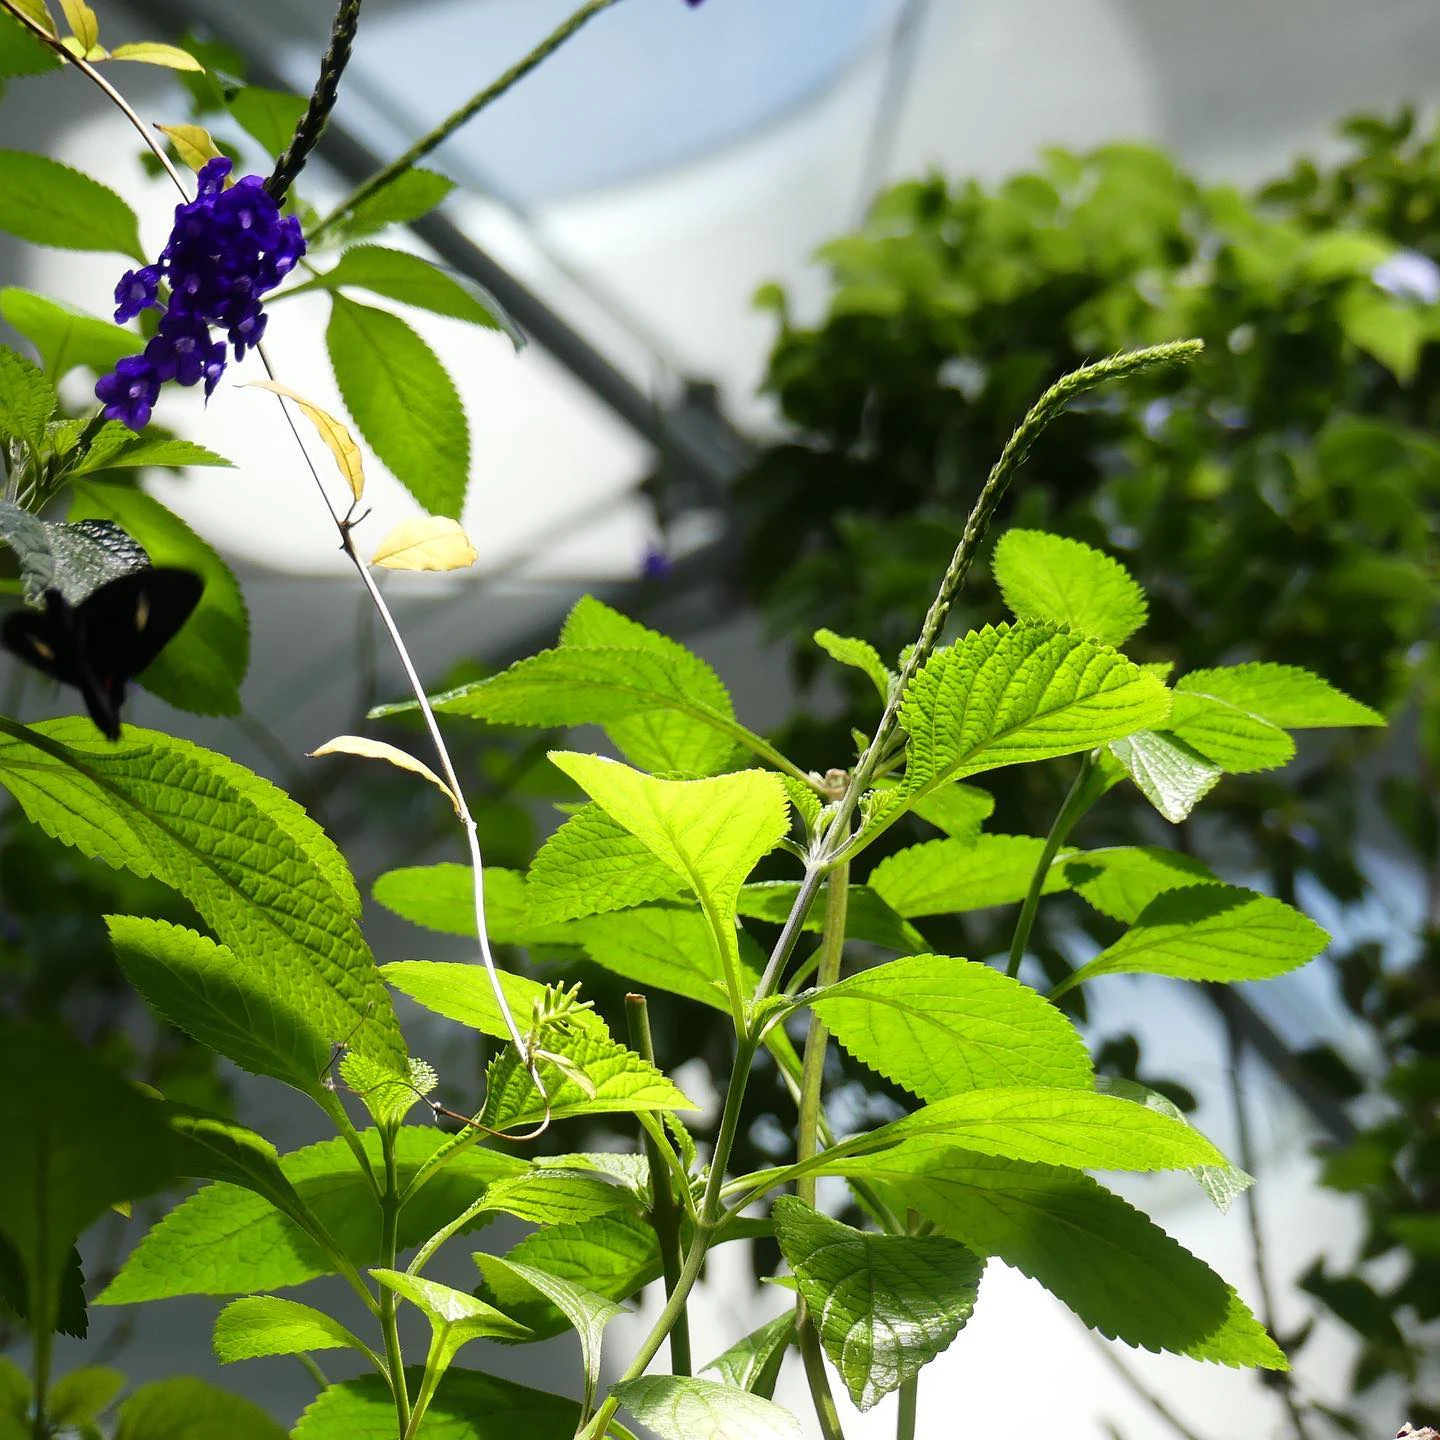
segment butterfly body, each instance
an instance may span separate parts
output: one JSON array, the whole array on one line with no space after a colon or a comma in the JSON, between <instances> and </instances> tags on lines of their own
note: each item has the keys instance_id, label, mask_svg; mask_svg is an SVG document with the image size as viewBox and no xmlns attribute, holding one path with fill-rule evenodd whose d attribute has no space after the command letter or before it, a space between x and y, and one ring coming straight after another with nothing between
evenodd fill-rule
<instances>
[{"instance_id":1,"label":"butterfly body","mask_svg":"<svg viewBox=\"0 0 1440 1440\"><path fill-rule=\"evenodd\" d=\"M120 738L120 711L129 681L152 663L189 618L203 593L203 580L191 571L147 565L103 584L74 604L57 589L46 590L44 611L20 610L6 617L0 635L6 649L41 672L79 689L94 723L111 741Z\"/></svg>"}]
</instances>

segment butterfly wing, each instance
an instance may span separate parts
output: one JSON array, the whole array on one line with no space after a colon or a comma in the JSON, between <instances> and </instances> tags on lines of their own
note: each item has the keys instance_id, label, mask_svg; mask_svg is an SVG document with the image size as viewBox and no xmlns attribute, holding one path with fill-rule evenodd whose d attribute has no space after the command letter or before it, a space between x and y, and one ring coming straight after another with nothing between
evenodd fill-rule
<instances>
[{"instance_id":1,"label":"butterfly wing","mask_svg":"<svg viewBox=\"0 0 1440 1440\"><path fill-rule=\"evenodd\" d=\"M6 649L34 668L66 684L80 685L80 656L75 634L74 611L57 589L46 593L46 608L43 612L21 609L7 616L0 630L0 640Z\"/></svg>"}]
</instances>

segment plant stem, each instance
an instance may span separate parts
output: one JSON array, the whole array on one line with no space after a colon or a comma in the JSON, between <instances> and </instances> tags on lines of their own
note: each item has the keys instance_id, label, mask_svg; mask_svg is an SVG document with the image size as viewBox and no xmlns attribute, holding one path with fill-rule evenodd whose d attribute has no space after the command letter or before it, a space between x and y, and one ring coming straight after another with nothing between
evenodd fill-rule
<instances>
[{"instance_id":1,"label":"plant stem","mask_svg":"<svg viewBox=\"0 0 1440 1440\"><path fill-rule=\"evenodd\" d=\"M364 201L386 187L483 110L506 93L597 15L618 0L588 0L581 7L525 56L451 114L394 160L358 187L312 229L307 239L312 244Z\"/></svg>"},{"instance_id":2,"label":"plant stem","mask_svg":"<svg viewBox=\"0 0 1440 1440\"><path fill-rule=\"evenodd\" d=\"M896 1440L915 1440L918 1404L918 1375L913 1375L908 1379L902 1382L898 1390L898 1406L896 1426Z\"/></svg>"},{"instance_id":3,"label":"plant stem","mask_svg":"<svg viewBox=\"0 0 1440 1440\"><path fill-rule=\"evenodd\" d=\"M382 1285L379 1298L380 1321L384 1337L387 1363L398 1423L398 1432L402 1438L408 1433L411 1411L397 1320L397 1295L389 1288ZM394 1269L398 1248L399 1190L393 1131L386 1127L380 1127L385 1173L382 1209L381 1267Z\"/></svg>"},{"instance_id":4,"label":"plant stem","mask_svg":"<svg viewBox=\"0 0 1440 1440\"><path fill-rule=\"evenodd\" d=\"M1006 973L1010 979L1017 978L1046 880L1057 853L1074 825L1089 806L1090 798L1086 792L1089 779L1095 767L1095 751L1084 755L1074 780L1055 818L1032 876L1012 938Z\"/></svg>"},{"instance_id":5,"label":"plant stem","mask_svg":"<svg viewBox=\"0 0 1440 1440\"><path fill-rule=\"evenodd\" d=\"M661 1140L642 1123L641 1136L649 1166L651 1195L650 1218L660 1248L667 1301L673 1296L682 1270L679 1215L672 1189L670 1169L661 1150ZM630 1045L643 1059L654 1065L655 1055L646 999L643 995L626 994L625 1006ZM671 1370L674 1375L688 1376L693 1373L687 1310L682 1307L669 1336Z\"/></svg>"},{"instance_id":6,"label":"plant stem","mask_svg":"<svg viewBox=\"0 0 1440 1440\"><path fill-rule=\"evenodd\" d=\"M53 1328L48 1300L42 1304L38 1285L33 1285L31 1298L32 1316L32 1388L34 1399L33 1434L36 1440L50 1440L51 1428L46 1412L53 1343ZM48 1266L44 1278L48 1279Z\"/></svg>"},{"instance_id":7,"label":"plant stem","mask_svg":"<svg viewBox=\"0 0 1440 1440\"><path fill-rule=\"evenodd\" d=\"M846 1440L826 1371L823 1353L819 1338L802 1299L797 1304L798 1342L815 1412L824 1440Z\"/></svg>"}]
</instances>

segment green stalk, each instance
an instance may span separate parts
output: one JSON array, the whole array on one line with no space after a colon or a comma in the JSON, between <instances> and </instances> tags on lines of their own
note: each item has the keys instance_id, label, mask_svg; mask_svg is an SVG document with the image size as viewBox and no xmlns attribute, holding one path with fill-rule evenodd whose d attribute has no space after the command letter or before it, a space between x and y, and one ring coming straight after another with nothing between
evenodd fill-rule
<instances>
[{"instance_id":1,"label":"green stalk","mask_svg":"<svg viewBox=\"0 0 1440 1440\"><path fill-rule=\"evenodd\" d=\"M398 1432L403 1439L408 1434L411 1420L411 1407L404 1370L404 1362L397 1322L397 1297L394 1291L382 1286L379 1298L379 1316L383 1334L390 1382L398 1421ZM380 1130L384 1158L385 1180L381 1203L382 1215L381 1268L394 1269L398 1250L398 1226L400 1200L393 1130L382 1126Z\"/></svg>"},{"instance_id":2,"label":"green stalk","mask_svg":"<svg viewBox=\"0 0 1440 1440\"><path fill-rule=\"evenodd\" d=\"M671 1184L670 1168L662 1151L662 1141L650 1128L641 1123L641 1136L649 1166L651 1198L650 1219L656 1234L661 1256L667 1301L674 1295L683 1266L680 1236L680 1219ZM645 996L636 994L626 994L625 1007L631 1048L653 1065L655 1061L653 1041ZM669 1337L669 1349L672 1374L686 1376L693 1374L687 1311L682 1307Z\"/></svg>"},{"instance_id":3,"label":"green stalk","mask_svg":"<svg viewBox=\"0 0 1440 1440\"><path fill-rule=\"evenodd\" d=\"M896 1440L915 1440L918 1402L918 1375L914 1375L900 1385L898 1392L898 1407L896 1429Z\"/></svg>"},{"instance_id":4,"label":"green stalk","mask_svg":"<svg viewBox=\"0 0 1440 1440\"><path fill-rule=\"evenodd\" d=\"M803 1164L819 1154L824 1069L829 1033L819 1016L812 1009L805 1044L797 1127L797 1163ZM825 1440L844 1440L844 1433L829 1382L819 1336L803 1298L797 1297L796 1311L799 1343L814 1409ZM840 973L848 905L849 865L842 860L830 873L826 882L826 901L817 982L821 988L835 983ZM804 1175L796 1181L796 1196L813 1209L818 1185L813 1175Z\"/></svg>"},{"instance_id":5,"label":"green stalk","mask_svg":"<svg viewBox=\"0 0 1440 1440\"><path fill-rule=\"evenodd\" d=\"M1095 768L1095 752L1091 751L1083 757L1079 770L1055 818L1032 876L1012 938L1006 974L1011 979L1017 978L1032 929L1043 887L1055 857L1074 825L1090 806L1094 797L1088 793L1088 783Z\"/></svg>"},{"instance_id":6,"label":"green stalk","mask_svg":"<svg viewBox=\"0 0 1440 1440\"><path fill-rule=\"evenodd\" d=\"M357 188L313 228L306 240L312 245L326 232L364 201L386 187L488 106L497 100L565 43L590 20L618 0L588 0L582 6L524 57L446 118L394 160Z\"/></svg>"}]
</instances>

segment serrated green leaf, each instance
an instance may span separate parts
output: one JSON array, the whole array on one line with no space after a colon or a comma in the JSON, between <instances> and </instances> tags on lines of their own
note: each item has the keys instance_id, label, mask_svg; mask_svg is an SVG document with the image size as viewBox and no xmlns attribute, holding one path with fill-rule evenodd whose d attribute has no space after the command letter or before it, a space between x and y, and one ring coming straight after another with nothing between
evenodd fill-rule
<instances>
[{"instance_id":1,"label":"serrated green leaf","mask_svg":"<svg viewBox=\"0 0 1440 1440\"><path fill-rule=\"evenodd\" d=\"M430 1095L438 1085L438 1076L427 1062L410 1057L407 1075L398 1075L354 1051L347 1051L337 1066L342 1081L360 1100L376 1125L387 1130L397 1126L421 1100Z\"/></svg>"},{"instance_id":2,"label":"serrated green leaf","mask_svg":"<svg viewBox=\"0 0 1440 1440\"><path fill-rule=\"evenodd\" d=\"M1201 862L1183 854L1158 847L1122 846L1074 853L1062 862L1069 885L1103 915L1131 924L1152 900L1164 892L1196 884L1215 882L1216 876Z\"/></svg>"},{"instance_id":3,"label":"serrated green leaf","mask_svg":"<svg viewBox=\"0 0 1440 1440\"><path fill-rule=\"evenodd\" d=\"M75 1238L110 1205L145 1196L171 1179L173 1145L161 1106L133 1089L124 1077L63 1032L34 1023L0 1020L0 1132L5 1138L5 1179L0 1188L0 1231L13 1247L23 1271L28 1313L36 1330L55 1329L62 1278Z\"/></svg>"},{"instance_id":4,"label":"serrated green leaf","mask_svg":"<svg viewBox=\"0 0 1440 1440\"><path fill-rule=\"evenodd\" d=\"M644 906L618 913L589 917L570 926L570 932L594 962L647 990L657 989L677 994L724 1012L729 1010L725 980L710 925L694 906ZM759 977L752 945L742 936L740 961L743 990L752 991Z\"/></svg>"},{"instance_id":5,"label":"serrated green leaf","mask_svg":"<svg viewBox=\"0 0 1440 1440\"><path fill-rule=\"evenodd\" d=\"M47 1416L54 1424L76 1426L94 1419L113 1403L127 1383L123 1372L107 1366L85 1366L59 1377L51 1387L47 1397Z\"/></svg>"},{"instance_id":6,"label":"serrated green leaf","mask_svg":"<svg viewBox=\"0 0 1440 1440\"><path fill-rule=\"evenodd\" d=\"M509 1041L510 1031L496 999L488 973L481 965L457 962L404 961L384 965L379 972L384 980L426 1008L496 1038ZM499 971L501 984L514 1016L529 1017L536 1001L544 999L546 987L530 978ZM602 1019L592 1012L579 1011L571 1022L578 1029L592 1030L603 1037L609 1035Z\"/></svg>"},{"instance_id":7,"label":"serrated green leaf","mask_svg":"<svg viewBox=\"0 0 1440 1440\"><path fill-rule=\"evenodd\" d=\"M193 1294L229 1295L287 1288L336 1271L335 1262L297 1225L263 1197L229 1183L213 1183L181 1202L148 1232L96 1303L114 1305ZM382 1257L380 1210L371 1183L362 1175L348 1146L338 1137L288 1154L279 1159L283 1175L326 1234L358 1267L376 1264ZM403 1250L420 1243L461 1212L494 1180L526 1170L523 1160L471 1145L454 1154L400 1210L397 1245ZM395 1135L397 1166L402 1190L448 1139L431 1127L401 1127ZM378 1131L365 1130L361 1137L373 1171L378 1175L382 1165Z\"/></svg>"},{"instance_id":8,"label":"serrated green leaf","mask_svg":"<svg viewBox=\"0 0 1440 1440\"><path fill-rule=\"evenodd\" d=\"M71 718L26 728L0 718L0 783L9 788L31 819L53 836L117 868L154 876L187 897L218 938L242 962L283 964L286 1002L307 1008L332 1043L344 1042L403 1073L406 1051L386 992L356 923L359 903L343 859L328 838L287 795L224 757L163 734L128 727L122 744L113 747L86 722Z\"/></svg>"},{"instance_id":9,"label":"serrated green leaf","mask_svg":"<svg viewBox=\"0 0 1440 1440\"><path fill-rule=\"evenodd\" d=\"M173 467L200 466L230 467L232 462L204 447L187 440L145 434L137 435L119 421L110 421L101 426L84 455L67 471L71 477L114 469L130 469L149 466Z\"/></svg>"},{"instance_id":10,"label":"serrated green leaf","mask_svg":"<svg viewBox=\"0 0 1440 1440\"><path fill-rule=\"evenodd\" d=\"M1234 666L1189 672L1175 684L1176 691L1209 695L1285 729L1351 726L1375 726L1385 724L1384 717L1304 668L1264 662L1252 662Z\"/></svg>"},{"instance_id":11,"label":"serrated green leaf","mask_svg":"<svg viewBox=\"0 0 1440 1440\"><path fill-rule=\"evenodd\" d=\"M634 1192L594 1172L562 1168L558 1160L497 1181L487 1189L483 1200L487 1209L499 1210L531 1223L550 1226L576 1224L620 1211L637 1208L638 1200Z\"/></svg>"},{"instance_id":12,"label":"serrated green leaf","mask_svg":"<svg viewBox=\"0 0 1440 1440\"><path fill-rule=\"evenodd\" d=\"M1191 1172L1217 1209L1225 1213L1233 1201L1254 1183L1254 1177L1227 1162L1221 1165L1203 1164L1191 1168ZM1097 1076L1095 1084L1099 1093L1114 1095L1148 1107L1158 1113L1185 1124L1190 1123L1182 1110L1168 1097L1139 1083L1117 1076Z\"/></svg>"},{"instance_id":13,"label":"serrated green leaf","mask_svg":"<svg viewBox=\"0 0 1440 1440\"><path fill-rule=\"evenodd\" d=\"M549 1227L524 1238L508 1252L507 1259L589 1289L612 1301L631 1297L662 1273L656 1233L647 1220L624 1214L617 1214L571 1225ZM543 1339L562 1332L570 1322L550 1301L536 1301L534 1289L510 1272L484 1271L485 1293L495 1303Z\"/></svg>"},{"instance_id":14,"label":"serrated green leaf","mask_svg":"<svg viewBox=\"0 0 1440 1440\"><path fill-rule=\"evenodd\" d=\"M442 933L474 937L476 933L473 872L468 865L444 861L436 865L400 868L378 877L371 892L376 901L411 922ZM493 943L527 943L532 937L534 927L525 922L527 896L524 876L519 872L487 865L482 873L487 933Z\"/></svg>"},{"instance_id":15,"label":"serrated green leaf","mask_svg":"<svg viewBox=\"0 0 1440 1440\"><path fill-rule=\"evenodd\" d=\"M858 669L868 677L876 688L882 702L888 701L890 688L895 677L874 647L864 640L839 635L827 628L821 628L814 633L815 643L839 663Z\"/></svg>"},{"instance_id":16,"label":"serrated green leaf","mask_svg":"<svg viewBox=\"0 0 1440 1440\"><path fill-rule=\"evenodd\" d=\"M464 1345L475 1339L488 1338L517 1342L531 1338L527 1329L489 1304L464 1291L424 1278L384 1268L375 1268L369 1273L382 1285L414 1304L429 1320L432 1330L432 1341L426 1369L443 1372Z\"/></svg>"},{"instance_id":17,"label":"serrated green leaf","mask_svg":"<svg viewBox=\"0 0 1440 1440\"><path fill-rule=\"evenodd\" d=\"M307 106L306 99L292 94L256 86L243 86L227 97L228 108L239 125L260 144L270 156L277 157L286 149L294 135L296 127Z\"/></svg>"},{"instance_id":18,"label":"serrated green leaf","mask_svg":"<svg viewBox=\"0 0 1440 1440\"><path fill-rule=\"evenodd\" d=\"M1174 694L1172 713L1162 732L1180 741L1228 773L1239 774L1275 768L1287 763L1295 755L1295 742L1284 730L1223 700L1194 692L1178 691Z\"/></svg>"},{"instance_id":19,"label":"serrated green leaf","mask_svg":"<svg viewBox=\"0 0 1440 1440\"><path fill-rule=\"evenodd\" d=\"M724 1383L770 1399L773 1394L785 1353L795 1339L795 1315L792 1309L781 1314L750 1333L702 1368L702 1377L708 1372Z\"/></svg>"},{"instance_id":20,"label":"serrated green leaf","mask_svg":"<svg viewBox=\"0 0 1440 1440\"><path fill-rule=\"evenodd\" d=\"M909 686L899 715L908 735L905 789L911 797L934 789L948 779L1002 766L1078 752L1162 723L1170 713L1170 695L1163 685L1113 649L1044 624L1022 622L1015 626L987 627L932 655Z\"/></svg>"},{"instance_id":21,"label":"serrated green leaf","mask_svg":"<svg viewBox=\"0 0 1440 1440\"><path fill-rule=\"evenodd\" d=\"M898 1145L917 1155L954 1145L978 1153L1073 1168L1145 1171L1226 1165L1224 1157L1209 1140L1182 1120L1130 1099L1076 1087L1027 1086L974 1090L937 1101L845 1145L856 1153L870 1153L872 1148Z\"/></svg>"},{"instance_id":22,"label":"serrated green leaf","mask_svg":"<svg viewBox=\"0 0 1440 1440\"><path fill-rule=\"evenodd\" d=\"M540 1065L549 1096L548 1107L511 1048L504 1051L492 1061L488 1071L485 1104L478 1121L492 1130L509 1130L539 1122L545 1118L560 1119L578 1115L695 1109L694 1103L651 1063L596 1030L575 1027L560 1037L548 1031L543 1041L544 1049L558 1053L584 1074L591 1088L587 1090L544 1059Z\"/></svg>"},{"instance_id":23,"label":"serrated green leaf","mask_svg":"<svg viewBox=\"0 0 1440 1440\"><path fill-rule=\"evenodd\" d=\"M848 886L846 917L846 936L878 945L901 952L912 952L925 948L924 938L867 883ZM738 911L741 916L784 924L800 891L800 882L766 881L747 884L740 892ZM803 927L805 931L817 932L823 928L824 916L822 907L813 905Z\"/></svg>"},{"instance_id":24,"label":"serrated green leaf","mask_svg":"<svg viewBox=\"0 0 1440 1440\"><path fill-rule=\"evenodd\" d=\"M533 860L527 877L526 902L528 919L536 925L551 924L673 898L686 890L685 880L641 840L596 804L588 804L565 821L543 844Z\"/></svg>"},{"instance_id":25,"label":"serrated green leaf","mask_svg":"<svg viewBox=\"0 0 1440 1440\"><path fill-rule=\"evenodd\" d=\"M420 1433L422 1440L528 1440L572 1440L582 1417L577 1401L531 1389L496 1376L453 1367L443 1376L427 1409ZM368 1375L328 1387L306 1410L291 1433L292 1440L395 1440L396 1426L394 1399L388 1383L381 1375ZM423 1380L423 1370L414 1366L405 1372L411 1395L418 1393Z\"/></svg>"},{"instance_id":26,"label":"serrated green leaf","mask_svg":"<svg viewBox=\"0 0 1440 1440\"><path fill-rule=\"evenodd\" d=\"M497 1272L507 1272L522 1285L527 1286L562 1312L579 1337L584 1377L583 1413L590 1414L599 1380L603 1331L610 1321L627 1311L628 1307L583 1286L540 1269L497 1256L475 1252L473 1258L483 1277L488 1279Z\"/></svg>"},{"instance_id":27,"label":"serrated green leaf","mask_svg":"<svg viewBox=\"0 0 1440 1440\"><path fill-rule=\"evenodd\" d=\"M30 243L65 249L118 252L145 263L134 212L113 190L78 171L45 156L24 151L0 150L0 228Z\"/></svg>"},{"instance_id":28,"label":"serrated green leaf","mask_svg":"<svg viewBox=\"0 0 1440 1440\"><path fill-rule=\"evenodd\" d=\"M195 1179L222 1180L268 1199L278 1210L292 1215L300 1213L303 1203L281 1169L277 1150L268 1140L229 1119L180 1107L172 1102L168 1108L168 1120L178 1142L175 1163L176 1173Z\"/></svg>"},{"instance_id":29,"label":"serrated green leaf","mask_svg":"<svg viewBox=\"0 0 1440 1440\"><path fill-rule=\"evenodd\" d=\"M318 1098L329 1066L332 1041L319 1029L303 995L292 986L282 955L252 954L243 965L228 948L186 928L146 917L106 916L106 921L121 969L150 1006L167 1021L251 1073L275 1078Z\"/></svg>"},{"instance_id":30,"label":"serrated green leaf","mask_svg":"<svg viewBox=\"0 0 1440 1440\"><path fill-rule=\"evenodd\" d=\"M1306 916L1278 899L1224 884L1201 884L1163 893L1147 905L1124 936L1055 987L1052 1000L1080 983L1110 973L1151 973L1183 979L1219 982L1272 978L1303 965L1323 949L1330 936Z\"/></svg>"},{"instance_id":31,"label":"serrated green leaf","mask_svg":"<svg viewBox=\"0 0 1440 1440\"><path fill-rule=\"evenodd\" d=\"M867 884L897 913L908 918L962 912L1019 902L1026 894L1045 847L1045 840L1033 836L981 835L973 842L949 839L923 842L886 857L871 871ZM1048 870L1042 893L1053 893L1067 888L1066 876L1058 861Z\"/></svg>"},{"instance_id":32,"label":"serrated green leaf","mask_svg":"<svg viewBox=\"0 0 1440 1440\"><path fill-rule=\"evenodd\" d=\"M377 295L489 329L504 329L499 318L442 268L420 256L371 244L348 248L330 270L298 287L293 293L321 288L333 291L347 286L367 290Z\"/></svg>"},{"instance_id":33,"label":"serrated green leaf","mask_svg":"<svg viewBox=\"0 0 1440 1440\"><path fill-rule=\"evenodd\" d=\"M1144 624L1149 610L1143 590L1118 561L1076 540L1032 530L1010 530L1001 537L994 550L993 571L1006 605L1019 620L1051 621L1071 627L1074 631L1110 645L1120 645Z\"/></svg>"},{"instance_id":34,"label":"serrated green leaf","mask_svg":"<svg viewBox=\"0 0 1440 1440\"><path fill-rule=\"evenodd\" d=\"M996 1256L1040 1282L1093 1329L1131 1345L1229 1365L1286 1369L1285 1356L1231 1289L1216 1274L1128 1204L1076 1170L987 1157L952 1148L932 1155L869 1156L853 1161L846 1173L895 1187L906 1203L936 1224L937 1228L983 1255Z\"/></svg>"},{"instance_id":35,"label":"serrated green leaf","mask_svg":"<svg viewBox=\"0 0 1440 1440\"><path fill-rule=\"evenodd\" d=\"M182 710L205 715L234 715L241 710L240 688L248 668L250 641L248 611L237 579L219 555L166 506L133 486L105 485L90 481L75 484L68 520L101 519L117 524L146 549L154 566L175 566L200 574L205 588L196 608L181 630L139 678L139 684Z\"/></svg>"},{"instance_id":36,"label":"serrated green leaf","mask_svg":"<svg viewBox=\"0 0 1440 1440\"><path fill-rule=\"evenodd\" d=\"M57 381L75 367L86 367L99 373L108 373L121 358L138 353L146 343L143 336L102 318L91 316L66 304L18 287L0 288L0 315L35 346L46 374Z\"/></svg>"},{"instance_id":37,"label":"serrated green leaf","mask_svg":"<svg viewBox=\"0 0 1440 1440\"><path fill-rule=\"evenodd\" d=\"M958 782L943 786L916 800L912 806L914 813L940 829L950 838L968 842L977 838L983 823L994 812L995 800L988 792Z\"/></svg>"},{"instance_id":38,"label":"serrated green leaf","mask_svg":"<svg viewBox=\"0 0 1440 1440\"><path fill-rule=\"evenodd\" d=\"M0 12L0 78L15 78L40 74L59 68L62 63L58 56L18 21L5 12Z\"/></svg>"},{"instance_id":39,"label":"serrated green leaf","mask_svg":"<svg viewBox=\"0 0 1440 1440\"><path fill-rule=\"evenodd\" d=\"M12 349L0 345L0 437L12 436L20 438L34 451L39 451L44 441L47 421L58 405L58 397L53 385L36 366Z\"/></svg>"},{"instance_id":40,"label":"serrated green leaf","mask_svg":"<svg viewBox=\"0 0 1440 1440\"><path fill-rule=\"evenodd\" d=\"M240 1440L286 1440L286 1431L253 1402L192 1377L177 1377L141 1385L129 1396L119 1410L114 1440Z\"/></svg>"},{"instance_id":41,"label":"serrated green leaf","mask_svg":"<svg viewBox=\"0 0 1440 1440\"><path fill-rule=\"evenodd\" d=\"M864 1233L819 1213L795 1197L780 1196L773 1207L777 1241L794 1274L824 1348L859 1411L867 1411L948 1348L973 1311L984 1261L954 1240L941 1236L878 1235Z\"/></svg>"},{"instance_id":42,"label":"serrated green leaf","mask_svg":"<svg viewBox=\"0 0 1440 1440\"><path fill-rule=\"evenodd\" d=\"M321 1350L349 1347L375 1359L371 1349L336 1319L305 1304L273 1296L248 1296L231 1302L220 1313L213 1328L212 1347L217 1359L223 1364L267 1356L299 1354Z\"/></svg>"},{"instance_id":43,"label":"serrated green leaf","mask_svg":"<svg viewBox=\"0 0 1440 1440\"><path fill-rule=\"evenodd\" d=\"M427 344L407 323L390 313L334 295L326 340L335 377L347 409L375 453L427 512L434 515L457 519L463 507L469 476L470 450L468 425L453 381Z\"/></svg>"},{"instance_id":44,"label":"serrated green leaf","mask_svg":"<svg viewBox=\"0 0 1440 1440\"><path fill-rule=\"evenodd\" d=\"M1028 987L982 964L942 956L920 955L878 966L837 983L813 997L810 1004L836 1038L856 1059L930 1102L973 1089L1021 1085L1090 1087L1092 1066L1085 1045L1067 1017Z\"/></svg>"},{"instance_id":45,"label":"serrated green leaf","mask_svg":"<svg viewBox=\"0 0 1440 1440\"><path fill-rule=\"evenodd\" d=\"M663 1440L802 1440L803 1432L794 1416L773 1402L728 1385L688 1377L648 1376L615 1385L611 1391L631 1414Z\"/></svg>"},{"instance_id":46,"label":"serrated green leaf","mask_svg":"<svg viewBox=\"0 0 1440 1440\"><path fill-rule=\"evenodd\" d=\"M455 182L438 172L417 168L404 171L383 188L357 205L340 224L340 232L351 240L379 232L391 224L407 222L419 218L441 204L455 188Z\"/></svg>"},{"instance_id":47,"label":"serrated green leaf","mask_svg":"<svg viewBox=\"0 0 1440 1440\"><path fill-rule=\"evenodd\" d=\"M735 931L736 906L741 885L759 859L776 846L789 829L788 803L783 783L772 773L749 770L700 781L667 781L648 776L617 762L573 752L551 752L552 761L583 788L590 797L684 879L706 913L724 964L733 1009L739 1012L739 954Z\"/></svg>"},{"instance_id":48,"label":"serrated green leaf","mask_svg":"<svg viewBox=\"0 0 1440 1440\"><path fill-rule=\"evenodd\" d=\"M1194 807L1220 780L1224 771L1176 737L1163 732L1141 731L1123 739L1112 741L1108 745L1109 759L1101 762L1106 767L1112 761L1122 774L1127 774L1159 813L1172 823L1179 823L1188 817Z\"/></svg>"}]
</instances>

